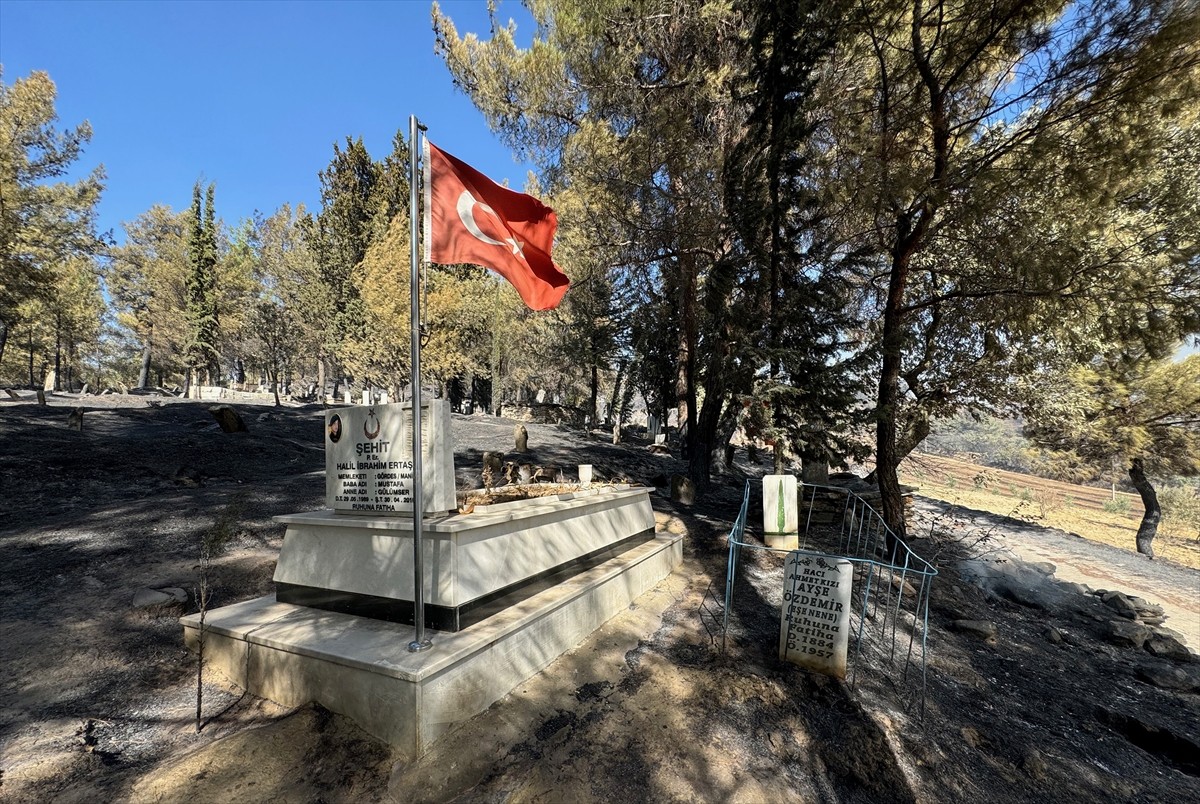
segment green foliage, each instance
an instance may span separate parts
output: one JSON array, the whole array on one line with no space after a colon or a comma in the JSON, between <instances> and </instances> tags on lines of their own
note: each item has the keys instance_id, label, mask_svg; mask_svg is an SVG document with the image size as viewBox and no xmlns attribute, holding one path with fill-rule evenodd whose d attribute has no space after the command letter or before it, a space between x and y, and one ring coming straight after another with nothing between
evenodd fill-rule
<instances>
[{"instance_id":1,"label":"green foliage","mask_svg":"<svg viewBox=\"0 0 1200 804\"><path fill-rule=\"evenodd\" d=\"M220 336L220 324L217 281L217 240L214 205L214 185L210 184L205 192L203 206L201 200L201 187L198 181L193 190L193 201L188 221L190 230L188 245L189 270L186 283L186 317L189 328L188 341L185 350L188 368L196 374L196 383L201 381L201 371L212 382L217 380L221 375L219 340Z\"/></svg>"},{"instance_id":2,"label":"green foliage","mask_svg":"<svg viewBox=\"0 0 1200 804\"><path fill-rule=\"evenodd\" d=\"M1129 512L1130 506L1128 498L1121 496L1114 499L1106 500L1102 503L1103 510L1109 513L1116 514L1125 514Z\"/></svg>"},{"instance_id":3,"label":"green foliage","mask_svg":"<svg viewBox=\"0 0 1200 804\"><path fill-rule=\"evenodd\" d=\"M95 232L95 209L103 188L104 172L100 166L78 181L57 180L69 172L93 134L86 121L74 129L59 131L56 127L56 87L46 73L36 71L8 86L0 69L0 359L4 358L7 339L23 321L27 326L26 336L46 324L29 316L58 315L56 300L65 299L62 273L70 261L102 254L105 240Z\"/></svg>"},{"instance_id":4,"label":"green foliage","mask_svg":"<svg viewBox=\"0 0 1200 804\"><path fill-rule=\"evenodd\" d=\"M1168 534L1186 538L1200 538L1200 487L1193 483L1173 482L1164 485L1158 492L1158 498L1163 510L1162 529Z\"/></svg>"},{"instance_id":5,"label":"green foliage","mask_svg":"<svg viewBox=\"0 0 1200 804\"><path fill-rule=\"evenodd\" d=\"M189 263L187 233L189 229L189 213L175 213L168 207L156 205L133 221L125 222L125 244L114 249L105 269L105 278L117 324L128 339L128 349L144 358L147 367L154 366L164 375L171 376L186 369L185 357L190 337L187 318ZM131 366L134 359L132 355L128 359Z\"/></svg>"},{"instance_id":6,"label":"green foliage","mask_svg":"<svg viewBox=\"0 0 1200 804\"><path fill-rule=\"evenodd\" d=\"M1200 354L1181 360L1155 360L1143 354L1115 353L1064 373L1054 372L1035 378L1027 413L1026 436L1041 446L1071 454L1103 471L1116 455L1123 464L1141 458L1150 471L1166 475L1192 475L1200 473Z\"/></svg>"}]
</instances>

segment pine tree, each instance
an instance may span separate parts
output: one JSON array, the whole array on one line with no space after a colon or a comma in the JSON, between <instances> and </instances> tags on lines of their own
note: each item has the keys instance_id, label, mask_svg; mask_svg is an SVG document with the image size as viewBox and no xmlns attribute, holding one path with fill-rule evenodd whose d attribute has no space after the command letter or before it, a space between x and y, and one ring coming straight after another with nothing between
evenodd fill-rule
<instances>
[{"instance_id":1,"label":"pine tree","mask_svg":"<svg viewBox=\"0 0 1200 804\"><path fill-rule=\"evenodd\" d=\"M220 376L219 326L216 277L217 246L214 205L214 187L211 183L206 191L203 205L201 198L201 186L198 181L194 188L190 219L190 231L188 243L189 272L187 279L187 299L186 316L189 326L189 340L186 350L189 378L199 385L203 378L211 382Z\"/></svg>"},{"instance_id":2,"label":"pine tree","mask_svg":"<svg viewBox=\"0 0 1200 804\"><path fill-rule=\"evenodd\" d=\"M64 176L78 159L93 133L87 121L72 130L56 131L55 85L46 73L36 71L10 85L4 84L0 67L0 362L2 362L9 334L21 323L20 309L30 309L29 302L52 297L58 269L73 257L100 255L106 243L95 231L95 209L103 189L104 171L99 166L83 178L73 181L51 181Z\"/></svg>"}]
</instances>

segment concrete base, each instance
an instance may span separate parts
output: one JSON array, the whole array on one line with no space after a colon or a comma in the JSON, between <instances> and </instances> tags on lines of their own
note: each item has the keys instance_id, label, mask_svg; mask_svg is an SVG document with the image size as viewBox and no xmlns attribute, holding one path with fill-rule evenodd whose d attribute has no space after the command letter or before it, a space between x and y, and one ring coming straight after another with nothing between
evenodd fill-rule
<instances>
[{"instance_id":1,"label":"concrete base","mask_svg":"<svg viewBox=\"0 0 1200 804\"><path fill-rule=\"evenodd\" d=\"M798 533L764 533L763 538L767 547L778 549L795 550L799 548L799 538Z\"/></svg>"},{"instance_id":2,"label":"concrete base","mask_svg":"<svg viewBox=\"0 0 1200 804\"><path fill-rule=\"evenodd\" d=\"M415 635L411 626L276 602L272 595L208 612L205 625L205 660L248 691L288 706L314 701L353 720L369 733L398 747L407 759L419 757L443 733L480 712L567 651L671 572L682 560L682 537L663 534L575 577L531 597L471 627L455 633L427 632L433 641L432 649L412 654L406 648ZM198 614L182 618L187 645L195 650L199 624Z\"/></svg>"},{"instance_id":3,"label":"concrete base","mask_svg":"<svg viewBox=\"0 0 1200 804\"><path fill-rule=\"evenodd\" d=\"M562 574L574 566L582 570L653 535L655 521L647 487L600 487L546 497L475 507L472 513L429 518L423 525L424 600L439 629L456 630L491 615L491 604L553 574ZM411 624L413 593L413 522L411 517L352 515L328 510L275 517L288 526L274 577L279 601Z\"/></svg>"}]
</instances>

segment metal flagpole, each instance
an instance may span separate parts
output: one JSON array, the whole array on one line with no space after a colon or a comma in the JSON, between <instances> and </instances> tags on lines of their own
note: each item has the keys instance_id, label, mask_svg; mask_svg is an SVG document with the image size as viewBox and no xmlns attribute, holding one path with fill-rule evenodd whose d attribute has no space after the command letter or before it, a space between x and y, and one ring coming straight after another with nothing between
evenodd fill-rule
<instances>
[{"instance_id":1,"label":"metal flagpole","mask_svg":"<svg viewBox=\"0 0 1200 804\"><path fill-rule=\"evenodd\" d=\"M420 344L421 339L419 286L420 274L419 241L420 221L420 175L418 168L420 132L424 130L414 115L410 115L410 233L411 337L413 488L414 591L413 604L414 608L415 636L408 646L409 652L419 652L431 648L431 640L425 636L422 535L423 507L422 428L421 403Z\"/></svg>"}]
</instances>

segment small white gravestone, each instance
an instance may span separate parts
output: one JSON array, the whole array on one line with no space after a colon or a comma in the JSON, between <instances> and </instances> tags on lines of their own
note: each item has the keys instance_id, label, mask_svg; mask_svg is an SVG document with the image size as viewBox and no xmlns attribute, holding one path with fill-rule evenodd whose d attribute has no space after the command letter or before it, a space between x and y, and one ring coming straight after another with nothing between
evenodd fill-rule
<instances>
[{"instance_id":1,"label":"small white gravestone","mask_svg":"<svg viewBox=\"0 0 1200 804\"><path fill-rule=\"evenodd\" d=\"M764 520L763 529L765 542L769 547L795 550L798 546L799 521L798 516L798 486L796 477L791 475L768 475L763 477L763 512Z\"/></svg>"},{"instance_id":2,"label":"small white gravestone","mask_svg":"<svg viewBox=\"0 0 1200 804\"><path fill-rule=\"evenodd\" d=\"M389 396L387 390L381 390L379 394L379 405L387 405L389 402Z\"/></svg>"},{"instance_id":3,"label":"small white gravestone","mask_svg":"<svg viewBox=\"0 0 1200 804\"><path fill-rule=\"evenodd\" d=\"M352 394L350 390L346 389L343 396L344 404L347 405L352 405Z\"/></svg>"},{"instance_id":4,"label":"small white gravestone","mask_svg":"<svg viewBox=\"0 0 1200 804\"><path fill-rule=\"evenodd\" d=\"M829 675L844 679L846 675L851 611L850 601L853 575L852 563L844 558L795 551L788 554L785 564L783 601L779 650L780 659Z\"/></svg>"},{"instance_id":5,"label":"small white gravestone","mask_svg":"<svg viewBox=\"0 0 1200 804\"><path fill-rule=\"evenodd\" d=\"M592 465L579 465L578 468L579 480L581 484L591 484L593 477L593 469Z\"/></svg>"},{"instance_id":6,"label":"small white gravestone","mask_svg":"<svg viewBox=\"0 0 1200 804\"><path fill-rule=\"evenodd\" d=\"M663 433L657 433L654 438L654 443L660 445L665 444L667 439L667 434Z\"/></svg>"},{"instance_id":7,"label":"small white gravestone","mask_svg":"<svg viewBox=\"0 0 1200 804\"><path fill-rule=\"evenodd\" d=\"M344 407L326 413L326 504L336 511L368 514L413 515L412 404ZM446 400L432 400L422 406L422 474L423 510L427 513L443 513L457 508L449 404Z\"/></svg>"},{"instance_id":8,"label":"small white gravestone","mask_svg":"<svg viewBox=\"0 0 1200 804\"><path fill-rule=\"evenodd\" d=\"M369 389L364 389L362 393L361 404L367 406L371 404L371 397Z\"/></svg>"},{"instance_id":9,"label":"small white gravestone","mask_svg":"<svg viewBox=\"0 0 1200 804\"><path fill-rule=\"evenodd\" d=\"M537 404L541 404L545 403L546 399L546 391L543 389L539 389L536 394L535 401Z\"/></svg>"}]
</instances>

